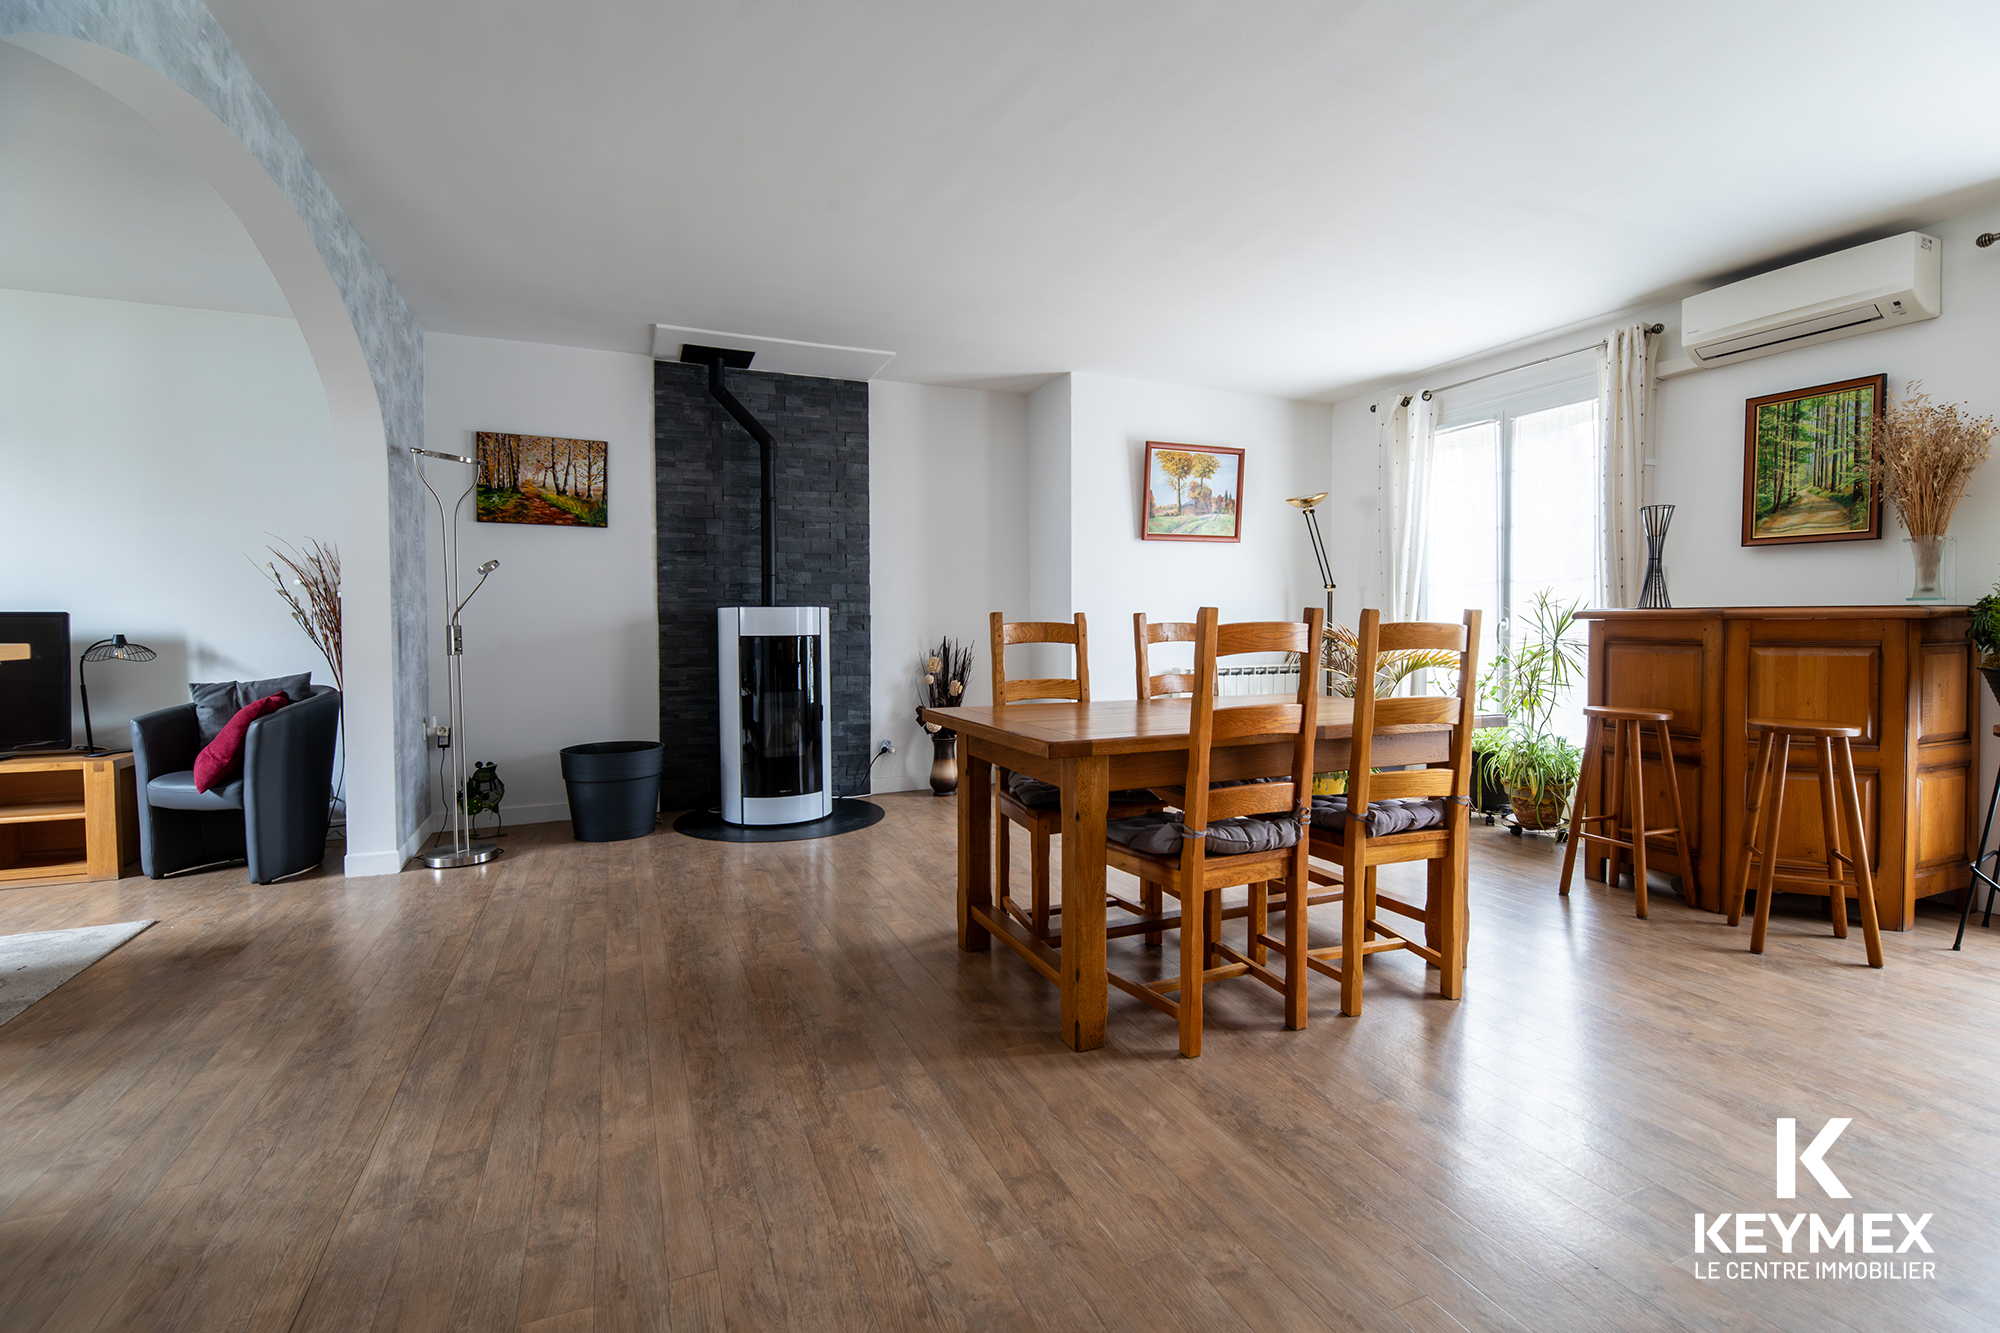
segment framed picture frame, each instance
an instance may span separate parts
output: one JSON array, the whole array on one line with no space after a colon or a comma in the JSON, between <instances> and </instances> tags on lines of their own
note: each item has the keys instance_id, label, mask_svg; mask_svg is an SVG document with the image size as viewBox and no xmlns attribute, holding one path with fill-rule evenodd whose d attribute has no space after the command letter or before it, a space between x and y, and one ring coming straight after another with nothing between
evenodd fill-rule
<instances>
[{"instance_id":1,"label":"framed picture frame","mask_svg":"<svg viewBox=\"0 0 2000 1333\"><path fill-rule=\"evenodd\" d=\"M1746 401L1741 545L1747 547L1881 538L1881 496L1866 473L1871 451L1871 426L1886 402L1886 373L1753 398Z\"/></svg>"},{"instance_id":2,"label":"framed picture frame","mask_svg":"<svg viewBox=\"0 0 2000 1333\"><path fill-rule=\"evenodd\" d=\"M1140 535L1143 540L1216 542L1241 542L1244 450L1220 446L1204 446L1148 441L1145 448L1141 495Z\"/></svg>"},{"instance_id":3,"label":"framed picture frame","mask_svg":"<svg viewBox=\"0 0 2000 1333\"><path fill-rule=\"evenodd\" d=\"M475 433L477 472L476 522L602 528L608 526L608 442L480 431Z\"/></svg>"}]
</instances>

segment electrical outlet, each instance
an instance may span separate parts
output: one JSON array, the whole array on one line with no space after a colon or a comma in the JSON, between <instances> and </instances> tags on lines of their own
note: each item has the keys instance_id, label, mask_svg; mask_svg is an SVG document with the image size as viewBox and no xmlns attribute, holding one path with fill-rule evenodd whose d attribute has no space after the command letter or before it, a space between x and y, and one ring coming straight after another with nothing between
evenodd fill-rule
<instances>
[{"instance_id":1,"label":"electrical outlet","mask_svg":"<svg viewBox=\"0 0 2000 1333\"><path fill-rule=\"evenodd\" d=\"M880 743L878 754L888 754L893 755L896 751L895 743L891 740L885 740Z\"/></svg>"}]
</instances>

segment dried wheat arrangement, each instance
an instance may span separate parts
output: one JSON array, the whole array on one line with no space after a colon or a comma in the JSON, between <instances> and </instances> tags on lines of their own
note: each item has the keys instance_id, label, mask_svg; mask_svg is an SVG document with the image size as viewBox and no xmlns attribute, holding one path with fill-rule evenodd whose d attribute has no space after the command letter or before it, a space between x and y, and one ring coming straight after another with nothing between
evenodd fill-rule
<instances>
[{"instance_id":1,"label":"dried wheat arrangement","mask_svg":"<svg viewBox=\"0 0 2000 1333\"><path fill-rule=\"evenodd\" d=\"M274 559L262 567L294 618L329 664L336 688L344 693L342 666L342 627L340 593L340 564L337 548L309 538L304 552L285 544L284 549L266 547Z\"/></svg>"},{"instance_id":2,"label":"dried wheat arrangement","mask_svg":"<svg viewBox=\"0 0 2000 1333\"><path fill-rule=\"evenodd\" d=\"M1938 404L1921 391L1921 381L1912 381L1902 397L1890 404L1874 423L1874 477L1883 495L1895 501L1901 525L1913 536L1944 536L1953 512L1974 473L1987 461L1995 428L1994 417L1970 415L1961 404Z\"/></svg>"}]
</instances>

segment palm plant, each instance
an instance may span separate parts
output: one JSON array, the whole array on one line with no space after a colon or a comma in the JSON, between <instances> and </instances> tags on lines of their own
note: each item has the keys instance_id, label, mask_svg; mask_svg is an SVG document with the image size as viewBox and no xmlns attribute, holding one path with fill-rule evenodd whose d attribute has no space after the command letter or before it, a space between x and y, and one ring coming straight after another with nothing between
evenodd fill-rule
<instances>
[{"instance_id":1,"label":"palm plant","mask_svg":"<svg viewBox=\"0 0 2000 1333\"><path fill-rule=\"evenodd\" d=\"M1328 674L1331 693L1338 697L1355 697L1358 689L1357 677L1360 643L1356 632L1344 625L1328 624L1323 638L1319 664ZM1378 654L1374 692L1379 696L1390 695L1411 674L1424 669L1453 669L1458 664L1458 654L1443 650L1396 650Z\"/></svg>"},{"instance_id":2,"label":"palm plant","mask_svg":"<svg viewBox=\"0 0 2000 1333\"><path fill-rule=\"evenodd\" d=\"M1574 632L1574 615L1580 603L1559 604L1546 589L1539 593L1528 615L1528 631L1516 645L1500 652L1482 680L1482 693L1509 716L1509 726L1476 742L1488 752L1491 775L1516 797L1517 818L1525 808L1536 813L1532 827L1548 827L1553 820L1544 816L1551 805L1557 819L1581 771L1582 749L1552 729L1554 713L1563 696L1582 679L1585 667L1585 646Z\"/></svg>"}]
</instances>

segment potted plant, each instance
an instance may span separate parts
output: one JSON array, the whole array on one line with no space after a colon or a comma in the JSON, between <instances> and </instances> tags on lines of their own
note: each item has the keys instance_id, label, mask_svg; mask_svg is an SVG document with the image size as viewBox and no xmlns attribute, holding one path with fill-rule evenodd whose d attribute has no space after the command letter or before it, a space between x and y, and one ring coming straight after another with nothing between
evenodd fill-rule
<instances>
[{"instance_id":1,"label":"potted plant","mask_svg":"<svg viewBox=\"0 0 2000 1333\"><path fill-rule=\"evenodd\" d=\"M1557 829L1563 822L1567 803L1581 770L1583 750L1553 729L1554 714L1561 697L1583 677L1584 646L1574 633L1575 604L1561 605L1545 590L1538 595L1528 617L1528 631L1515 646L1499 654L1482 681L1483 693L1510 718L1507 726L1478 741L1486 753L1489 775L1507 791L1518 828L1534 830Z\"/></svg>"},{"instance_id":2,"label":"potted plant","mask_svg":"<svg viewBox=\"0 0 2000 1333\"><path fill-rule=\"evenodd\" d=\"M1996 583L1992 591L1978 599L1971 608L1968 638L1979 654L1978 667L1996 699L2000 701L2000 583Z\"/></svg>"},{"instance_id":3,"label":"potted plant","mask_svg":"<svg viewBox=\"0 0 2000 1333\"><path fill-rule=\"evenodd\" d=\"M922 685L915 717L930 735L934 747L930 784L935 795L943 796L955 793L958 783L955 731L923 720L924 709L945 709L962 706L971 671L973 650L969 644L960 644L945 636L922 662Z\"/></svg>"}]
</instances>

